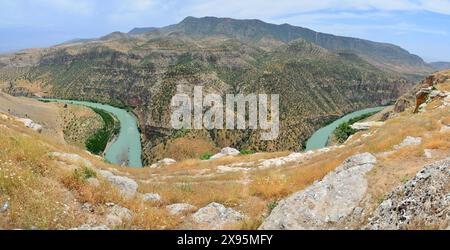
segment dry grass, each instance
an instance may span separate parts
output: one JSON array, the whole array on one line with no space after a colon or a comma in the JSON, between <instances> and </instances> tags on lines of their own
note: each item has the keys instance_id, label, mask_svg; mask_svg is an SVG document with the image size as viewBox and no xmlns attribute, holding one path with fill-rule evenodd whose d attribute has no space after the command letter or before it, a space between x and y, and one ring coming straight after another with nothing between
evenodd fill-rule
<instances>
[{"instance_id":1,"label":"dry grass","mask_svg":"<svg viewBox=\"0 0 450 250\"><path fill-rule=\"evenodd\" d=\"M48 162L47 153L47 149L43 146L35 143L26 136L15 134L11 135L10 131L4 128L0 128L0 183L1 203L8 201L10 207L7 212L0 215L0 228L65 228L73 226L79 222L80 217L75 210L69 203L65 203L66 199L66 194L59 184L53 180L53 172L54 166Z\"/></svg>"}]
</instances>

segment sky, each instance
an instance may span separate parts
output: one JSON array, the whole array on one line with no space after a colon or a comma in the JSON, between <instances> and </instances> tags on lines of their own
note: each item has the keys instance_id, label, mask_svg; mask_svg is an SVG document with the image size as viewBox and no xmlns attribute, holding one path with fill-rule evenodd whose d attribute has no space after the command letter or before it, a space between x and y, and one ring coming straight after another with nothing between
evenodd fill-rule
<instances>
[{"instance_id":1,"label":"sky","mask_svg":"<svg viewBox=\"0 0 450 250\"><path fill-rule=\"evenodd\" d=\"M135 27L160 27L177 23L189 16L200 17L207 16L228 17L242 19L257 19L276 24L288 23L292 25L309 28L317 31L339 35L356 37L381 42L394 43L423 58L427 61L450 61L450 0L105 0L0 0L0 52L9 52L32 47L46 47L76 38L93 38L102 36L115 31L127 32Z\"/></svg>"}]
</instances>

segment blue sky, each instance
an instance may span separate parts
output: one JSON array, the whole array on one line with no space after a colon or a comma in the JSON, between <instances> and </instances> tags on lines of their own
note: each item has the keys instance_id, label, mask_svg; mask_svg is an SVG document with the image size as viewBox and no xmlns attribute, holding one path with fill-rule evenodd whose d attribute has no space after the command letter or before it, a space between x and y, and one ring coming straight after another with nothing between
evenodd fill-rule
<instances>
[{"instance_id":1,"label":"blue sky","mask_svg":"<svg viewBox=\"0 0 450 250\"><path fill-rule=\"evenodd\" d=\"M450 0L280 0L135 0L0 0L0 53L31 47L44 47L76 38L87 38L98 37L114 31L126 32L135 27L159 27L180 22L185 16L211 16L260 19L264 21L279 24L286 23L309 28L323 32L397 44L428 61L450 61Z\"/></svg>"}]
</instances>

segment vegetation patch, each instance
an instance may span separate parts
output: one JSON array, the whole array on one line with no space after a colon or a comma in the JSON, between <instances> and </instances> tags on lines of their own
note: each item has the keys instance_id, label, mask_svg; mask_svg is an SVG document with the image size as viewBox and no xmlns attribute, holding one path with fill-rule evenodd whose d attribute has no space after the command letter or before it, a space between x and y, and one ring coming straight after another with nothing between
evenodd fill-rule
<instances>
[{"instance_id":1,"label":"vegetation patch","mask_svg":"<svg viewBox=\"0 0 450 250\"><path fill-rule=\"evenodd\" d=\"M91 153L99 155L104 151L110 139L115 135L119 133L120 129L120 124L114 119L113 115L105 111L100 109L92 108L94 112L101 116L104 122L104 125L102 129L100 129L86 141L86 147Z\"/></svg>"},{"instance_id":2,"label":"vegetation patch","mask_svg":"<svg viewBox=\"0 0 450 250\"><path fill-rule=\"evenodd\" d=\"M373 113L368 113L351 119L347 122L345 122L339 125L334 132L334 135L336 139L339 143L344 143L349 137L357 132L358 131L352 128L351 129L351 125L357 122L365 119L377 113L378 112L371 112Z\"/></svg>"},{"instance_id":3,"label":"vegetation patch","mask_svg":"<svg viewBox=\"0 0 450 250\"><path fill-rule=\"evenodd\" d=\"M210 152L206 152L204 153L200 156L200 160L208 160L214 155Z\"/></svg>"}]
</instances>

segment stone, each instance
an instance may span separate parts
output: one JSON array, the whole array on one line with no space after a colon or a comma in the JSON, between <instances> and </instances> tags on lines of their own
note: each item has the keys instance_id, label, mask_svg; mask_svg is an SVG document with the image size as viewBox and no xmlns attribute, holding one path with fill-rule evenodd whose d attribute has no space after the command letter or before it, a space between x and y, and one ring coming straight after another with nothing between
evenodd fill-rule
<instances>
[{"instance_id":1,"label":"stone","mask_svg":"<svg viewBox=\"0 0 450 250\"><path fill-rule=\"evenodd\" d=\"M380 127L384 125L384 122L381 122L372 121L368 122L359 122L355 123L350 126L352 129L359 130L367 130L373 127Z\"/></svg>"},{"instance_id":2,"label":"stone","mask_svg":"<svg viewBox=\"0 0 450 250\"><path fill-rule=\"evenodd\" d=\"M220 173L238 172L245 172L251 170L248 168L237 167L225 166L222 165L217 167L217 172Z\"/></svg>"},{"instance_id":3,"label":"stone","mask_svg":"<svg viewBox=\"0 0 450 250\"><path fill-rule=\"evenodd\" d=\"M176 203L178 204L173 204L166 206L166 208L169 212L170 214L174 215L181 214L187 211L192 211L196 209L196 207L186 203Z\"/></svg>"},{"instance_id":4,"label":"stone","mask_svg":"<svg viewBox=\"0 0 450 250\"><path fill-rule=\"evenodd\" d=\"M161 196L159 194L153 193L147 193L143 195L143 200L149 202L154 202L159 201L161 200Z\"/></svg>"},{"instance_id":5,"label":"stone","mask_svg":"<svg viewBox=\"0 0 450 250\"><path fill-rule=\"evenodd\" d=\"M75 154L64 153L58 152L53 152L49 154L51 155L50 156L60 159L58 160L67 161L73 163L81 163L85 166L88 167L92 167L92 162L84 158L79 155Z\"/></svg>"},{"instance_id":6,"label":"stone","mask_svg":"<svg viewBox=\"0 0 450 250\"><path fill-rule=\"evenodd\" d=\"M394 146L394 149L398 150L399 149L406 147L420 145L422 142L422 138L420 137L416 137L408 136L399 144Z\"/></svg>"},{"instance_id":7,"label":"stone","mask_svg":"<svg viewBox=\"0 0 450 250\"><path fill-rule=\"evenodd\" d=\"M106 216L106 224L111 227L116 227L121 225L125 222L131 220L132 216L132 212L128 209L120 206L118 205L114 205L114 206L108 209L108 213Z\"/></svg>"},{"instance_id":8,"label":"stone","mask_svg":"<svg viewBox=\"0 0 450 250\"><path fill-rule=\"evenodd\" d=\"M0 209L0 213L4 213L8 211L9 207L9 203L7 200L6 203L5 201Z\"/></svg>"},{"instance_id":9,"label":"stone","mask_svg":"<svg viewBox=\"0 0 450 250\"><path fill-rule=\"evenodd\" d=\"M265 160L260 163L258 167L260 169L265 169L273 167L280 167L289 163L300 161L300 160L308 158L308 157L314 153L310 152L312 151L305 153L292 153L289 155L285 157L281 157L270 159Z\"/></svg>"},{"instance_id":10,"label":"stone","mask_svg":"<svg viewBox=\"0 0 450 250\"><path fill-rule=\"evenodd\" d=\"M424 156L428 159L429 159L433 158L434 154L435 154L436 150L428 149L424 149Z\"/></svg>"},{"instance_id":11,"label":"stone","mask_svg":"<svg viewBox=\"0 0 450 250\"><path fill-rule=\"evenodd\" d=\"M444 229L450 222L450 215L448 210L450 206L450 193L448 189L448 184L450 181L450 158L427 165L409 181L391 191L387 196L387 198L375 211L364 229L385 230L425 229L429 227L437 227L437 229Z\"/></svg>"},{"instance_id":12,"label":"stone","mask_svg":"<svg viewBox=\"0 0 450 250\"><path fill-rule=\"evenodd\" d=\"M428 97L432 90L432 87L428 87L426 88L421 88L416 94L416 106L414 112L415 113L419 112L420 108L420 106L426 102Z\"/></svg>"},{"instance_id":13,"label":"stone","mask_svg":"<svg viewBox=\"0 0 450 250\"><path fill-rule=\"evenodd\" d=\"M159 168L168 166L176 163L176 160L168 158L165 158L165 159L158 161L158 162L151 165L150 168Z\"/></svg>"},{"instance_id":14,"label":"stone","mask_svg":"<svg viewBox=\"0 0 450 250\"><path fill-rule=\"evenodd\" d=\"M87 224L85 224L77 228L73 228L70 230L85 230L83 231L92 230L98 231L101 230L109 230L111 229L106 226L107 225L102 225L94 226Z\"/></svg>"},{"instance_id":15,"label":"stone","mask_svg":"<svg viewBox=\"0 0 450 250\"><path fill-rule=\"evenodd\" d=\"M25 126L39 133L41 133L43 129L43 126L34 122L33 120L25 118L17 118L16 120L23 123Z\"/></svg>"},{"instance_id":16,"label":"stone","mask_svg":"<svg viewBox=\"0 0 450 250\"><path fill-rule=\"evenodd\" d=\"M109 171L105 170L98 170L97 172L109 182L116 187L117 187L122 194L127 197L131 197L135 195L137 191L138 185L134 180L127 177L119 176L114 175L114 174Z\"/></svg>"},{"instance_id":17,"label":"stone","mask_svg":"<svg viewBox=\"0 0 450 250\"><path fill-rule=\"evenodd\" d=\"M211 157L210 159L213 160L219 159L228 156L236 156L240 154L240 152L236 149L230 147L226 147L221 150L220 153L217 154Z\"/></svg>"},{"instance_id":18,"label":"stone","mask_svg":"<svg viewBox=\"0 0 450 250\"><path fill-rule=\"evenodd\" d=\"M221 204L214 202L200 209L192 215L193 220L204 228L209 229L217 230L218 229L222 229L226 226L231 225L238 223L244 219L244 216L240 213L231 208L227 208Z\"/></svg>"},{"instance_id":19,"label":"stone","mask_svg":"<svg viewBox=\"0 0 450 250\"><path fill-rule=\"evenodd\" d=\"M377 160L371 153L363 153L351 157L346 160L334 171L325 176L322 180L316 182L304 190L300 191L281 201L276 206L260 227L260 229L267 230L294 229L333 229L335 225L357 212L362 212L357 209L368 188L368 183L365 176L373 167Z\"/></svg>"},{"instance_id":20,"label":"stone","mask_svg":"<svg viewBox=\"0 0 450 250\"><path fill-rule=\"evenodd\" d=\"M407 100L403 99L400 99L395 103L394 112L399 113L404 112L409 105L409 102Z\"/></svg>"}]
</instances>

